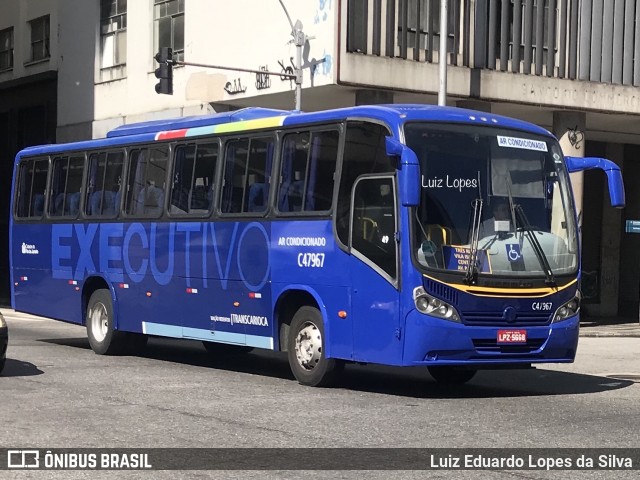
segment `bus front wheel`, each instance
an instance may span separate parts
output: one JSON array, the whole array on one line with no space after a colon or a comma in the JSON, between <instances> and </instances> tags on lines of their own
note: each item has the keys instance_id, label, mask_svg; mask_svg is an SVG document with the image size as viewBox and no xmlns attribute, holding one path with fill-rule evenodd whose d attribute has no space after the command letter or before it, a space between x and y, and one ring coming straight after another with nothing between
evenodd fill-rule
<instances>
[{"instance_id":1,"label":"bus front wheel","mask_svg":"<svg viewBox=\"0 0 640 480\"><path fill-rule=\"evenodd\" d=\"M113 307L110 292L105 289L100 289L93 292L88 303L86 317L86 325L89 342L92 349L96 354L103 355L116 355L122 353L126 345L126 334L115 329Z\"/></svg>"},{"instance_id":2,"label":"bus front wheel","mask_svg":"<svg viewBox=\"0 0 640 480\"><path fill-rule=\"evenodd\" d=\"M474 377L477 372L476 369L454 366L432 366L434 367L427 367L430 374L439 384L454 385L458 385L466 383Z\"/></svg>"},{"instance_id":3,"label":"bus front wheel","mask_svg":"<svg viewBox=\"0 0 640 480\"><path fill-rule=\"evenodd\" d=\"M310 306L304 306L299 309L292 318L288 339L288 358L291 370L300 384L311 386L327 386L334 382L337 371L343 363L333 359L329 359L325 357L324 328L322 316L318 309Z\"/></svg>"}]
</instances>

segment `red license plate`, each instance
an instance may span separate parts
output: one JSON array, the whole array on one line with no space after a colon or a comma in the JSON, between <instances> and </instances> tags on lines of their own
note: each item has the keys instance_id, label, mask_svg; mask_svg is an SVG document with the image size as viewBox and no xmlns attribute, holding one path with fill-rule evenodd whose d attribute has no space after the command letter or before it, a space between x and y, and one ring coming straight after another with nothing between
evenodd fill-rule
<instances>
[{"instance_id":1,"label":"red license plate","mask_svg":"<svg viewBox=\"0 0 640 480\"><path fill-rule=\"evenodd\" d=\"M498 330L497 335L497 343L527 343L527 334L526 330Z\"/></svg>"}]
</instances>

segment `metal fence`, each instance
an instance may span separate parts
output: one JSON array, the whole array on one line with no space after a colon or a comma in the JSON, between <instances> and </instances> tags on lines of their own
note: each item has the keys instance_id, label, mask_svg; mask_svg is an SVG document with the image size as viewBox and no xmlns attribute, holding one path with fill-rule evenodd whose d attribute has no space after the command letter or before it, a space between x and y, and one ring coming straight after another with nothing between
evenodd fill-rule
<instances>
[{"instance_id":1,"label":"metal fence","mask_svg":"<svg viewBox=\"0 0 640 480\"><path fill-rule=\"evenodd\" d=\"M449 16L447 46L448 64L534 75L628 85L640 85L640 7L637 0L448 0ZM440 0L343 0L347 5L347 51L426 62L438 62Z\"/></svg>"}]
</instances>

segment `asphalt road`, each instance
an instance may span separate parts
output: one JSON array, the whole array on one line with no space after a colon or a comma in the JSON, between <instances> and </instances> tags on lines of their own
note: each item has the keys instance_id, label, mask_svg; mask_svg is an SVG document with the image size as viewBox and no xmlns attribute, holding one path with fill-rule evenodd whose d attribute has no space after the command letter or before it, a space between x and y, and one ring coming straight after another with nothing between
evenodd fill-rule
<instances>
[{"instance_id":1,"label":"asphalt road","mask_svg":"<svg viewBox=\"0 0 640 480\"><path fill-rule=\"evenodd\" d=\"M544 366L524 371L482 371L465 387L444 387L436 384L424 370L348 365L339 387L328 389L305 388L293 380L284 354L261 352L212 359L198 342L152 338L145 352L137 356L108 357L95 355L89 347L84 328L3 310L9 325L10 342L5 370L0 378L0 446L12 448L114 448L181 447L187 448L234 447L510 447L640 448L640 338L581 338L577 361L571 365ZM303 472L54 472L36 471L21 473L21 478L299 478ZM366 478L637 478L637 472L545 472L530 471L440 472L366 472ZM312 478L364 478L363 472L310 472ZM17 478L16 472L4 472L0 478Z\"/></svg>"}]
</instances>

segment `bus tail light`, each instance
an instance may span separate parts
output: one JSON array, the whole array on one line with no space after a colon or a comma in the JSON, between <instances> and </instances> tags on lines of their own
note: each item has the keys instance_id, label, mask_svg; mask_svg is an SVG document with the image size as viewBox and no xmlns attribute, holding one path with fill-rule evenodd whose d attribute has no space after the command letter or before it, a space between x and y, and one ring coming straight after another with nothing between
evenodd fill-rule
<instances>
[{"instance_id":1,"label":"bus tail light","mask_svg":"<svg viewBox=\"0 0 640 480\"><path fill-rule=\"evenodd\" d=\"M562 321L577 314L580 308L581 296L579 290L574 297L569 301L564 304L557 309L554 315L552 322L557 322Z\"/></svg>"},{"instance_id":2,"label":"bus tail light","mask_svg":"<svg viewBox=\"0 0 640 480\"><path fill-rule=\"evenodd\" d=\"M443 301L428 294L422 286L413 289L413 297L416 309L422 313L448 320L456 322L460 322L460 316L453 306Z\"/></svg>"}]
</instances>

